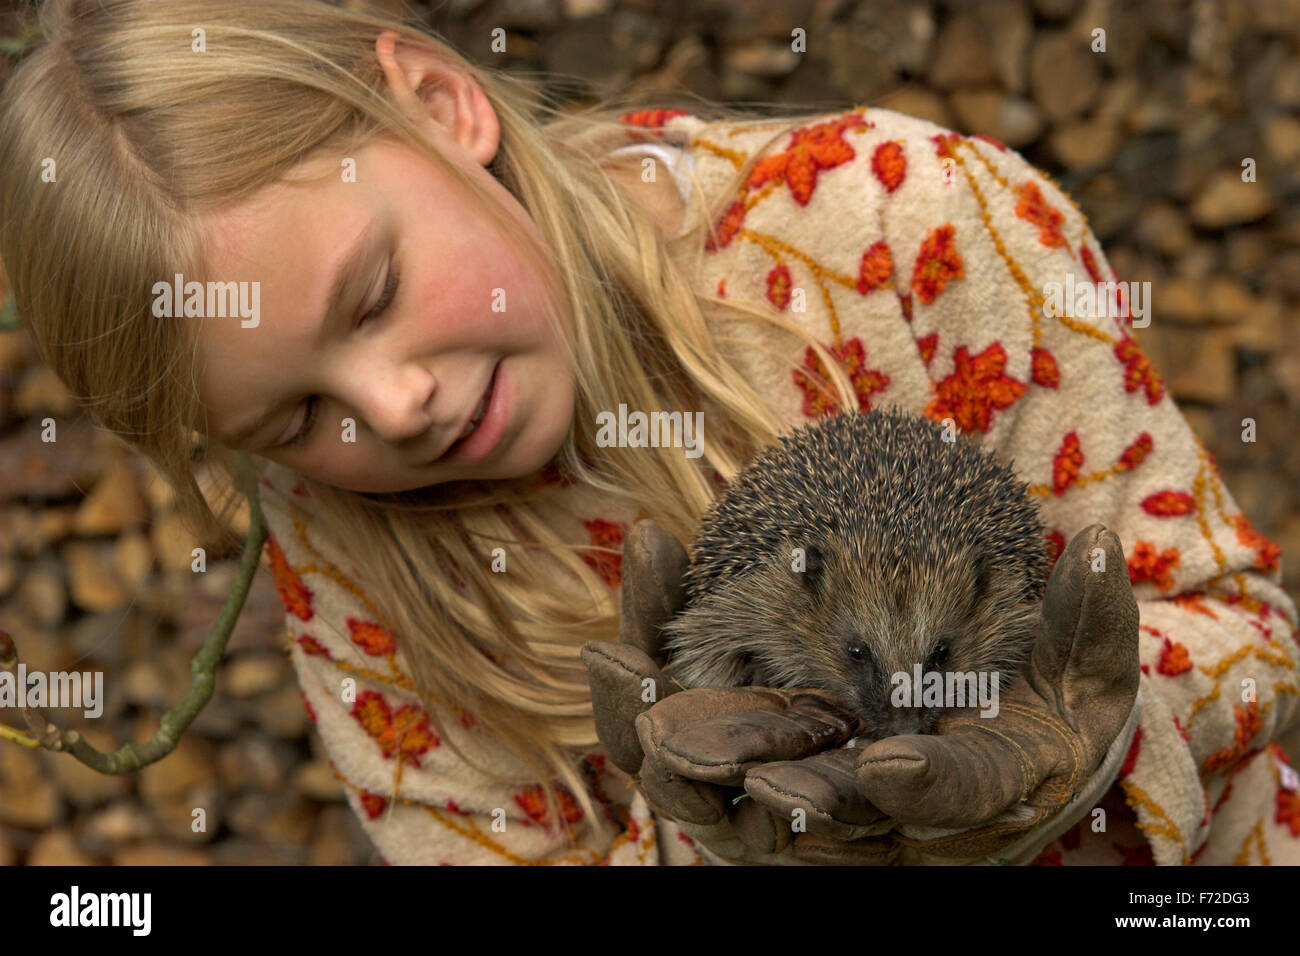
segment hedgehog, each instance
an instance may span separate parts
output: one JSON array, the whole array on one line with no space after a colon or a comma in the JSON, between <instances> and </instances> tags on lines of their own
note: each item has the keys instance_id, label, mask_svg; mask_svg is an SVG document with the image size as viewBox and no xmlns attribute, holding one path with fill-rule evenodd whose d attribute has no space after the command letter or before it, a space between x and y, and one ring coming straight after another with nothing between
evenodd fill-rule
<instances>
[{"instance_id":1,"label":"hedgehog","mask_svg":"<svg viewBox=\"0 0 1300 956\"><path fill-rule=\"evenodd\" d=\"M927 419L898 411L840 413L801 427L753 459L701 520L684 578L685 604L664 627L665 672L686 687L756 686L821 689L839 700L863 723L865 737L934 732L942 708L898 705L892 694L897 674L984 672L1005 690L1032 649L1049 560L1038 509L1008 463Z\"/></svg>"}]
</instances>

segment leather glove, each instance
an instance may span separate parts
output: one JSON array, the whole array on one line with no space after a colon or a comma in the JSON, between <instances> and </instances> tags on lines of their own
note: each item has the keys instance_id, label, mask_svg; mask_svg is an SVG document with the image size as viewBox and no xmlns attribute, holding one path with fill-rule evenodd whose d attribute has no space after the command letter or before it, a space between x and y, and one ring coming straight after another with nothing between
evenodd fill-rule
<instances>
[{"instance_id":1,"label":"leather glove","mask_svg":"<svg viewBox=\"0 0 1300 956\"><path fill-rule=\"evenodd\" d=\"M997 716L983 719L973 708L949 712L938 723L936 735L901 735L880 740L863 749L855 774L864 796L899 822L894 838L903 846L900 863L1023 863L1089 811L1113 782L1133 737L1140 714L1138 639L1139 617L1119 537L1097 523L1076 534L1056 565L1047 586L1035 646L1015 685L1000 696ZM1105 570L1092 570L1097 548L1104 550Z\"/></svg>"},{"instance_id":2,"label":"leather glove","mask_svg":"<svg viewBox=\"0 0 1300 956\"><path fill-rule=\"evenodd\" d=\"M858 751L842 747L863 730L856 717L820 691L744 687L686 689L663 674L662 627L684 603L682 576L688 564L687 553L677 540L651 521L639 521L626 537L622 568L622 612L619 642L590 641L580 652L589 670L596 729L608 759L636 778L655 813L673 819L686 834L723 859L738 863L796 865L812 862L883 863L893 859L899 848L883 835L893 824L859 796L853 772ZM806 764L805 779L815 792L797 795L791 807L804 809L806 819L793 817L783 805L774 813L743 790L751 770L773 760Z\"/></svg>"}]
</instances>

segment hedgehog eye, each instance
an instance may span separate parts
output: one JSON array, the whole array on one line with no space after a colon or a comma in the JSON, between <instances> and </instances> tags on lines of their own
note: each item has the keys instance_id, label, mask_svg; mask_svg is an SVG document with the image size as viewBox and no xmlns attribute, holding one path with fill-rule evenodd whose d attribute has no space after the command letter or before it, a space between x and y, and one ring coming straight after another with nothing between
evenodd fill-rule
<instances>
[{"instance_id":1,"label":"hedgehog eye","mask_svg":"<svg viewBox=\"0 0 1300 956\"><path fill-rule=\"evenodd\" d=\"M928 663L933 666L937 666L945 662L948 656L949 650L946 642L940 642L932 651L928 659Z\"/></svg>"},{"instance_id":2,"label":"hedgehog eye","mask_svg":"<svg viewBox=\"0 0 1300 956\"><path fill-rule=\"evenodd\" d=\"M847 651L850 658L857 663L867 663L870 659L870 655L868 649L862 644L854 642L849 644Z\"/></svg>"}]
</instances>

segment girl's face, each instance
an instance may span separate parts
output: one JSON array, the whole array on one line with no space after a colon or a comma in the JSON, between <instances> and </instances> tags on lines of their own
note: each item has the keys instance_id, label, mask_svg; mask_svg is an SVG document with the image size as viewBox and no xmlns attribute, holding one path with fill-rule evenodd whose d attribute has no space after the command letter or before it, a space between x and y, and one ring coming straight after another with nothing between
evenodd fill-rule
<instances>
[{"instance_id":1,"label":"girl's face","mask_svg":"<svg viewBox=\"0 0 1300 956\"><path fill-rule=\"evenodd\" d=\"M312 160L304 173L330 172L323 180L275 185L207 219L211 278L260 284L260 314L256 326L237 317L199 319L199 347L199 389L212 433L231 447L246 449L330 485L361 492L393 492L457 480L511 478L533 473L555 456L573 423L575 384L561 344L544 317L544 277L440 169L403 144L376 139L350 157L329 155ZM429 121L427 133L438 150L503 202L522 230L537 235L537 228L519 202L484 168L496 151L497 125L491 106L475 91L450 93L462 115L446 127Z\"/></svg>"}]
</instances>

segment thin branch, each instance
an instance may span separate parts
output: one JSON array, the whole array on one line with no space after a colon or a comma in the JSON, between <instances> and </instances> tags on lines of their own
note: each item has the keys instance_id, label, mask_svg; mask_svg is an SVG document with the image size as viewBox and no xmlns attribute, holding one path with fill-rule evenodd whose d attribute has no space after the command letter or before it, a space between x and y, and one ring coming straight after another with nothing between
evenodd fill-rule
<instances>
[{"instance_id":1,"label":"thin branch","mask_svg":"<svg viewBox=\"0 0 1300 956\"><path fill-rule=\"evenodd\" d=\"M136 771L163 758L175 748L181 736L211 698L215 684L215 673L245 602L267 537L267 527L259 504L255 478L244 491L250 506L250 526L233 586L207 639L191 662L192 681L185 697L162 717L159 729L149 741L141 745L128 744L115 753L103 753L94 748L76 730L58 730L38 708L22 707L22 715L30 731L30 736L8 727L0 726L0 739L10 740L28 748L42 747L49 750L68 752L82 763L103 774L122 774ZM0 670L13 671L18 662L18 653L10 635L0 629ZM247 453L239 453L241 466L246 465ZM239 474L249 476L252 471L242 466Z\"/></svg>"}]
</instances>

